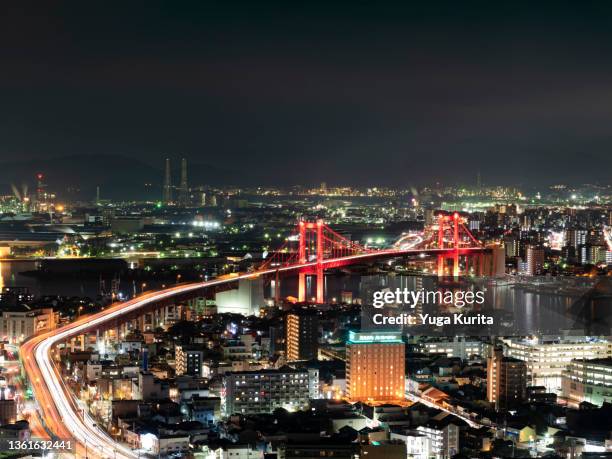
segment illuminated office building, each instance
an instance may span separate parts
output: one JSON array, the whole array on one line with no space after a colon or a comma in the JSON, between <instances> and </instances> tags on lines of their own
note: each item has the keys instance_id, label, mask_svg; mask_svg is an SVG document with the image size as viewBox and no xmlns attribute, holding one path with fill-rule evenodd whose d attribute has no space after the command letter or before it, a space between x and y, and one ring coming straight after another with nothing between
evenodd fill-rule
<instances>
[{"instance_id":1,"label":"illuminated office building","mask_svg":"<svg viewBox=\"0 0 612 459\"><path fill-rule=\"evenodd\" d=\"M612 403L612 358L604 358L606 359L574 360L568 365L567 370L563 372L562 379L562 396L575 404L586 402L601 406L605 402Z\"/></svg>"},{"instance_id":2,"label":"illuminated office building","mask_svg":"<svg viewBox=\"0 0 612 459\"><path fill-rule=\"evenodd\" d=\"M536 275L542 274L543 269L544 265L544 251L543 247L536 245L529 245L526 252L527 274L531 276Z\"/></svg>"},{"instance_id":3,"label":"illuminated office building","mask_svg":"<svg viewBox=\"0 0 612 459\"><path fill-rule=\"evenodd\" d=\"M562 375L568 368L572 360L583 359L602 359L612 357L612 344L606 340L584 336L582 337L564 337L524 339L509 339L503 340L506 347L506 355L522 360L527 364L528 385L544 386L548 392L560 394Z\"/></svg>"},{"instance_id":4,"label":"illuminated office building","mask_svg":"<svg viewBox=\"0 0 612 459\"><path fill-rule=\"evenodd\" d=\"M470 359L473 356L483 356L488 355L488 349L489 345L477 339L470 339L463 337L456 337L432 338L428 340L422 339L418 346L419 351L432 355L442 355L450 358L454 357L458 357L464 360Z\"/></svg>"}]
</instances>

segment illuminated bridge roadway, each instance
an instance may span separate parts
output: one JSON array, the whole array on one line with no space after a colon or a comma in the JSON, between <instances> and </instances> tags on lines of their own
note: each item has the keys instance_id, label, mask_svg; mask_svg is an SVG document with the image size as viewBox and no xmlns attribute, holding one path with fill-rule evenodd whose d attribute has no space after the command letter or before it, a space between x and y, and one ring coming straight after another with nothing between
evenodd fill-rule
<instances>
[{"instance_id":1,"label":"illuminated bridge roadway","mask_svg":"<svg viewBox=\"0 0 612 459\"><path fill-rule=\"evenodd\" d=\"M254 272L229 275L208 281L174 286L163 290L145 293L126 302L114 304L94 315L83 317L72 323L52 331L34 337L22 345L20 351L26 373L31 383L41 419L47 431L55 439L74 439L77 443L77 457L129 459L140 457L137 452L111 438L105 430L97 426L86 410L82 409L63 378L53 356L55 346L72 338L95 330L112 321L120 321L122 317L176 296L182 296L206 288L237 281L282 273L300 272L317 268L322 269L346 266L380 258L389 258L412 255L426 254L444 256L457 250L450 248L433 248L419 249L408 243L404 243L389 249L352 254L341 257L263 268ZM466 247L460 249L461 254L467 255L484 251L483 247ZM416 238L416 242L421 242L421 238Z\"/></svg>"}]
</instances>

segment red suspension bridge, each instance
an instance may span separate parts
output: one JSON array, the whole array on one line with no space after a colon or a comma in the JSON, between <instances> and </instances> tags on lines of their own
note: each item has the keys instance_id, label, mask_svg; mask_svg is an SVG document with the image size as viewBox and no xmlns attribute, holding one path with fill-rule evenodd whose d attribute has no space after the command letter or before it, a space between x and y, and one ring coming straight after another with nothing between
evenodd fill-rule
<instances>
[{"instance_id":1,"label":"red suspension bridge","mask_svg":"<svg viewBox=\"0 0 612 459\"><path fill-rule=\"evenodd\" d=\"M471 269L475 275L486 275L495 274L495 261L492 256L492 248L486 247L475 238L466 227L464 220L457 212L451 215L439 214L436 224L426 228L422 235L414 237L411 242L406 243L404 237L390 248L376 249L361 245L337 233L321 220L313 221L299 221L297 231L288 237L284 245L270 256L255 272L268 275L272 272L276 274L275 291L278 300L279 273L298 272L298 302L306 301L306 280L309 275L316 278L316 292L315 299L317 303L324 303L324 273L326 269L332 269L382 259L420 255L437 257L437 276L459 276L463 266L463 273L469 273L470 264L467 259L471 257ZM450 268L448 261L453 260Z\"/></svg>"}]
</instances>

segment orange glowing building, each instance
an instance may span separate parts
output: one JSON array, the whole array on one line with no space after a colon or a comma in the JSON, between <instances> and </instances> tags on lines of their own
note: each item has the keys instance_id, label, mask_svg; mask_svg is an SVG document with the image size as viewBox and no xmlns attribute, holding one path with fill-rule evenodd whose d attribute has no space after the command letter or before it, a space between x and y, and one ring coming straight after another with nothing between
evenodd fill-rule
<instances>
[{"instance_id":1,"label":"orange glowing building","mask_svg":"<svg viewBox=\"0 0 612 459\"><path fill-rule=\"evenodd\" d=\"M405 397L405 345L399 332L350 332L346 347L346 362L347 396L352 401L402 401Z\"/></svg>"}]
</instances>

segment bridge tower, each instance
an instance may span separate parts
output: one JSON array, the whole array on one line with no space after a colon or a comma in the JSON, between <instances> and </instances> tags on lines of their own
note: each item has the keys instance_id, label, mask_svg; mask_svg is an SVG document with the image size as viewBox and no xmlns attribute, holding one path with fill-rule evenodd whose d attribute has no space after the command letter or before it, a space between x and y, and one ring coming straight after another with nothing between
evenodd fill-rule
<instances>
[{"instance_id":1,"label":"bridge tower","mask_svg":"<svg viewBox=\"0 0 612 459\"><path fill-rule=\"evenodd\" d=\"M460 273L460 255L463 255L465 260L465 267L467 272L468 261L468 257L466 253L462 253L462 243L464 249L470 244L477 246L480 244L474 237L465 227L458 212L454 212L451 216L440 214L438 217L437 240L437 247L440 249L447 249L448 251L437 256L437 273L438 277L444 277L446 270L446 260L452 259L452 277L458 277Z\"/></svg>"},{"instance_id":2,"label":"bridge tower","mask_svg":"<svg viewBox=\"0 0 612 459\"><path fill-rule=\"evenodd\" d=\"M437 239L438 248L444 248L444 217L441 213L438 217L438 241ZM444 277L444 269L445 259L444 255L440 254L437 258L437 273L438 277Z\"/></svg>"},{"instance_id":3,"label":"bridge tower","mask_svg":"<svg viewBox=\"0 0 612 459\"><path fill-rule=\"evenodd\" d=\"M303 221L299 221L299 232L298 261L301 265L306 263L306 236L307 232L306 223ZM306 300L306 273L304 270L300 270L298 274L298 301L303 302Z\"/></svg>"},{"instance_id":4,"label":"bridge tower","mask_svg":"<svg viewBox=\"0 0 612 459\"><path fill-rule=\"evenodd\" d=\"M323 232L324 224L323 220L319 219L315 223L299 221L299 235L298 258L300 264L305 264L311 261L306 255L312 251L312 246L315 245L316 263L313 274L316 278L316 296L315 294L316 303L320 304L324 302L324 270L323 266L324 254L323 244L324 240ZM310 271L306 269L300 269L298 276L298 301L302 302L306 301L306 277ZM315 238L314 245L312 239Z\"/></svg>"}]
</instances>

